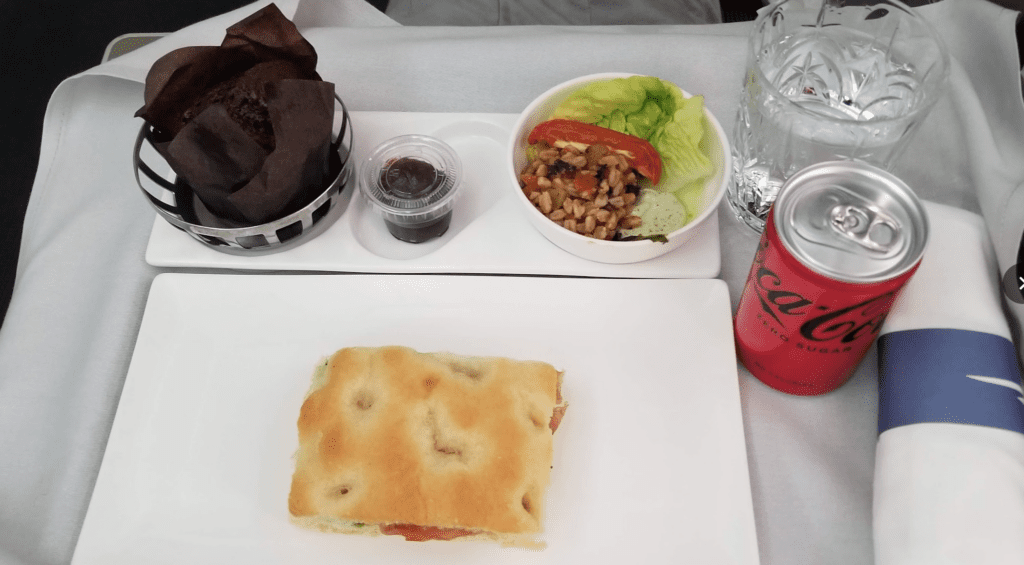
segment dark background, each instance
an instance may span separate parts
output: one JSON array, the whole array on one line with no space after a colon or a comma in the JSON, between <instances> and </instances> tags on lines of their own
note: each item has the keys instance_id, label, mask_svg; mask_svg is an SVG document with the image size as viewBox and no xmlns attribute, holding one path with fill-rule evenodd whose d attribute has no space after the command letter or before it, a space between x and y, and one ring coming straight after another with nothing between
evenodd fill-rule
<instances>
[{"instance_id":1,"label":"dark background","mask_svg":"<svg viewBox=\"0 0 1024 565\"><path fill-rule=\"evenodd\" d=\"M50 95L63 79L99 64L108 44L119 36L130 33L168 33L248 4L253 0L0 0L0 146L0 326L5 315L13 287L24 214L38 162L43 117ZM762 0L721 0L723 17L726 22L753 20ZM1022 4L1024 0L997 0L1012 7ZM388 0L371 0L372 4L383 10Z\"/></svg>"}]
</instances>

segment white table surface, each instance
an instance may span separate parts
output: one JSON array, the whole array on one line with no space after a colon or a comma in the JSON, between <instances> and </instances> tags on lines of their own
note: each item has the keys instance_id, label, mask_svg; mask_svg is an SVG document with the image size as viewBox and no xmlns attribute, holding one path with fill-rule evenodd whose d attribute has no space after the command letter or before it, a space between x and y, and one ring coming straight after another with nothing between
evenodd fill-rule
<instances>
[{"instance_id":1,"label":"white table surface","mask_svg":"<svg viewBox=\"0 0 1024 565\"><path fill-rule=\"evenodd\" d=\"M265 3L260 4L203 22L64 82L54 93L46 116L39 168L27 214L14 293L0 337L0 564L66 563L70 560L97 474L152 279L162 270L148 266L143 258L154 215L136 189L129 153L140 122L132 116L142 102L142 81L151 62L174 47L220 43L225 28ZM353 110L441 112L517 112L547 87L572 77L600 71L627 71L661 76L702 95L727 131L731 131L743 73L745 42L750 23L707 26L521 27L400 27L359 1L341 0L311 4L290 0L277 3L295 21L320 54L319 70ZM740 368L740 388L761 563L769 564L820 563L862 565L873 563L871 493L876 438L877 398L875 356L872 350L848 384L825 396L804 399L769 389ZM919 9L941 29L954 57L951 89L925 123L895 171L925 198L985 215L1001 271L1012 265L1024 216L1024 189L1024 112L1014 34L1015 13L978 0L945 0ZM735 307L758 238L721 208L722 272ZM82 128L98 115L109 121L105 128Z\"/></svg>"}]
</instances>

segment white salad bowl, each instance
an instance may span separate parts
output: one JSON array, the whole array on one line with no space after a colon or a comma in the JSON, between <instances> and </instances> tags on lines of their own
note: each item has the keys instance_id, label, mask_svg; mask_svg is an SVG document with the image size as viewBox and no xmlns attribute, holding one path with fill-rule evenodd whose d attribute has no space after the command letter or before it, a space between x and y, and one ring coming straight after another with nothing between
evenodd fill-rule
<instances>
[{"instance_id":1,"label":"white salad bowl","mask_svg":"<svg viewBox=\"0 0 1024 565\"><path fill-rule=\"evenodd\" d=\"M508 168L511 189L515 192L515 199L533 225L551 242L566 251L582 258L598 262L620 264L644 261L663 255L684 245L694 233L716 210L723 198L731 172L731 155L728 139L719 122L705 106L704 111L708 127L705 134L713 136L709 158L716 169L706 180L695 217L683 227L666 235L667 241L640 240L630 241L611 241L595 239L570 231L543 215L529 200L520 187L519 176L528 164L526 154L528 136L535 126L549 119L558 105L585 84L636 75L630 73L602 73L583 76L560 84L543 93L527 106L513 127L509 143ZM692 96L681 89L685 98Z\"/></svg>"}]
</instances>

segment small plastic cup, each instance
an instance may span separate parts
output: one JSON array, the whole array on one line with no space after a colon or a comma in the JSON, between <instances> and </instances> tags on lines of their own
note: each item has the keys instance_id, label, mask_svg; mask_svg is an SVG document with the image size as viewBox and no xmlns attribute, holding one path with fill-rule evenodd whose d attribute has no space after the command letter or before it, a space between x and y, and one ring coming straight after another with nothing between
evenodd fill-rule
<instances>
[{"instance_id":1,"label":"small plastic cup","mask_svg":"<svg viewBox=\"0 0 1024 565\"><path fill-rule=\"evenodd\" d=\"M450 225L454 203L461 185L462 165L457 153L447 144L438 139L423 135L403 135L384 142L375 148L362 164L359 176L359 188L376 212L381 215L390 233L397 239L411 243L421 243L444 234Z\"/></svg>"}]
</instances>

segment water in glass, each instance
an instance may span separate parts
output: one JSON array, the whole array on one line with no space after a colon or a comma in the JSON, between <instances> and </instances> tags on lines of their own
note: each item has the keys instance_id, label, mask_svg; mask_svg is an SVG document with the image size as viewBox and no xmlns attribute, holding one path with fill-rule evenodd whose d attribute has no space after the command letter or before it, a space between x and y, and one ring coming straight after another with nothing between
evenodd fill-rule
<instances>
[{"instance_id":1,"label":"water in glass","mask_svg":"<svg viewBox=\"0 0 1024 565\"><path fill-rule=\"evenodd\" d=\"M912 62L900 57L891 44L893 37L887 38L842 25L819 25L796 26L761 42L748 67L743 96L738 112L733 141L733 173L728 200L737 216L753 228L762 231L765 217L782 183L800 169L817 162L839 159L859 159L887 169L898 155L930 100L921 87L932 68L920 69Z\"/></svg>"}]
</instances>

